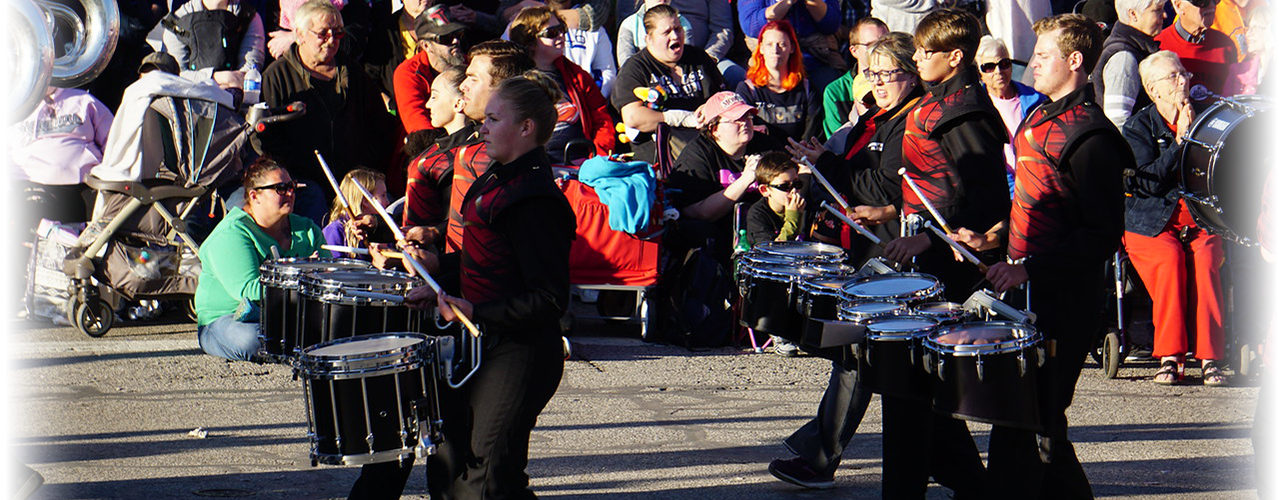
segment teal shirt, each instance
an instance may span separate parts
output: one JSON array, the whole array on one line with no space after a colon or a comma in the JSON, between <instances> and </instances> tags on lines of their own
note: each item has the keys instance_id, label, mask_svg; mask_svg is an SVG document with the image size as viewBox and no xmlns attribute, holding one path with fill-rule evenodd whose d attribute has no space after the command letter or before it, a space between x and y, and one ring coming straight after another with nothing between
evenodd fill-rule
<instances>
[{"instance_id":1,"label":"teal shirt","mask_svg":"<svg viewBox=\"0 0 1279 500\"><path fill-rule=\"evenodd\" d=\"M201 246L199 253L202 269L195 297L198 325L206 325L221 317L235 312L242 299L260 302L262 291L259 268L262 262L271 256L270 247L279 245L277 241L262 230L245 210L235 206L216 227ZM291 241L289 251L281 250L281 257L308 257L317 252L320 257L330 257L330 253L320 247L325 243L320 227L307 218L290 214Z\"/></svg>"}]
</instances>

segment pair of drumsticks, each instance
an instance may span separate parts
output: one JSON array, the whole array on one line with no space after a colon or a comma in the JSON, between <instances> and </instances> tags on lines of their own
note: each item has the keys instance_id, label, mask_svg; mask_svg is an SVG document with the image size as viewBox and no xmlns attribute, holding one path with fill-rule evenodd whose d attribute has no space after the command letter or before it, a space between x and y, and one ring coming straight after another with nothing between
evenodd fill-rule
<instances>
[{"instance_id":1,"label":"pair of drumsticks","mask_svg":"<svg viewBox=\"0 0 1279 500\"><path fill-rule=\"evenodd\" d=\"M910 188L923 203L927 210L942 227L938 228L930 221L926 221L924 226L938 235L950 246L967 260L977 266L982 273L987 272L988 266L979 259L966 247L948 236L954 233L944 218L924 195L918 186L902 167L898 172L905 180ZM837 192L815 165L810 162L807 157L801 156L793 160L804 164L811 170L817 180L838 203L842 207L843 212L823 200L821 207L829 212L860 234L882 248L888 246L883 240L846 215L852 208L843 196Z\"/></svg>"},{"instance_id":2,"label":"pair of drumsticks","mask_svg":"<svg viewBox=\"0 0 1279 500\"><path fill-rule=\"evenodd\" d=\"M397 240L405 240L405 235L393 218L380 203L366 188L357 181L353 183L363 196L370 204L381 218L390 228ZM384 251L382 254L389 257L398 257L409 263L418 275L422 277L436 294L443 295L442 289L422 264L410 255L405 253ZM355 213L342 192L338 183L329 166L320 152L316 149L315 153L328 181L334 189L339 202L353 222L356 218ZM471 320L454 304L448 303L452 311L474 337L479 337L481 333ZM354 253L367 253L368 250L346 247L341 249Z\"/></svg>"}]
</instances>

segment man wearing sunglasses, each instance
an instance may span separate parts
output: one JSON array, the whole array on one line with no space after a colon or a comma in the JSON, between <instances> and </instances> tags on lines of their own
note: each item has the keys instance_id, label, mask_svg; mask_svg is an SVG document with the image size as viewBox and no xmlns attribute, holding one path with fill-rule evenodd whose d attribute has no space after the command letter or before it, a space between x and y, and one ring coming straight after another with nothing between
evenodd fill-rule
<instances>
[{"instance_id":1,"label":"man wearing sunglasses","mask_svg":"<svg viewBox=\"0 0 1279 500\"><path fill-rule=\"evenodd\" d=\"M339 44L346 34L341 14L328 0L309 0L297 9L294 15L297 43L263 72L262 98L267 105L276 108L298 101L306 104L306 115L298 119L280 123L255 136L255 149L264 154L269 154L290 172L293 178L312 187L297 192L295 213L319 223L327 209L327 204L335 195L324 176L315 154L318 150L333 169L335 177L340 178L356 165L364 165L380 171L386 169L397 134L393 120L387 112L379 90L360 65L339 51Z\"/></svg>"},{"instance_id":2,"label":"man wearing sunglasses","mask_svg":"<svg viewBox=\"0 0 1279 500\"><path fill-rule=\"evenodd\" d=\"M450 68L466 65L466 27L452 19L443 5L437 5L426 10L416 18L414 30L417 38L417 54L401 63L395 70L394 85L397 111L406 133L432 128L429 109L425 107L430 95L432 81L441 73Z\"/></svg>"}]
</instances>

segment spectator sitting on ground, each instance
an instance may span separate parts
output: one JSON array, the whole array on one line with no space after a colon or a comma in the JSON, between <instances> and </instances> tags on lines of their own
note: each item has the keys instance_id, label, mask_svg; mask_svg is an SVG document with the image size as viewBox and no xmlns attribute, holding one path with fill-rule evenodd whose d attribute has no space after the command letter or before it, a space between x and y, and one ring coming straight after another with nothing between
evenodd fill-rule
<instances>
[{"instance_id":1,"label":"spectator sitting on ground","mask_svg":"<svg viewBox=\"0 0 1279 500\"><path fill-rule=\"evenodd\" d=\"M1115 7L1119 20L1103 44L1102 52L1091 78L1096 97L1100 100L1107 118L1118 127L1122 127L1134 111L1143 108L1151 102L1143 90L1137 70L1139 62L1159 49L1159 43L1153 38L1161 31L1165 19L1164 6L1167 0L1115 0Z\"/></svg>"},{"instance_id":2,"label":"spectator sitting on ground","mask_svg":"<svg viewBox=\"0 0 1279 500\"><path fill-rule=\"evenodd\" d=\"M849 50L857 65L824 89L823 94L823 130L825 138L830 138L842 125L855 121L849 118L855 118L865 113L868 108L866 102L872 87L864 73L869 66L869 47L880 38L889 32L886 23L874 17L867 17L858 20L849 32Z\"/></svg>"},{"instance_id":3,"label":"spectator sitting on ground","mask_svg":"<svg viewBox=\"0 0 1279 500\"><path fill-rule=\"evenodd\" d=\"M426 10L415 21L415 30L419 49L417 54L401 63L395 70L394 79L397 113L407 134L433 127L430 111L426 103L431 93L431 83L440 74L451 67L464 66L466 61L465 26L452 20L444 6L437 5Z\"/></svg>"},{"instance_id":4,"label":"spectator sitting on ground","mask_svg":"<svg viewBox=\"0 0 1279 500\"><path fill-rule=\"evenodd\" d=\"M988 35L982 38L975 55L975 62L980 72L980 77L1008 132L1009 137L1014 137L1022 121L1029 112L1048 98L1032 88L1012 79L1012 62L1008 49L1002 40ZM1004 145L1005 168L1008 180L1010 199L1013 193L1015 158L1012 142Z\"/></svg>"},{"instance_id":5,"label":"spectator sitting on ground","mask_svg":"<svg viewBox=\"0 0 1279 500\"><path fill-rule=\"evenodd\" d=\"M804 69L803 60L795 33L788 21L771 21L763 27L751 59L746 80L739 84L735 90L758 110L758 115L768 128L768 132L778 138L792 137L804 140L820 135L821 114L820 93L812 87Z\"/></svg>"},{"instance_id":6,"label":"spectator sitting on ground","mask_svg":"<svg viewBox=\"0 0 1279 500\"><path fill-rule=\"evenodd\" d=\"M538 69L560 85L564 100L557 104L559 119L545 147L554 164L565 164L574 158L565 158L565 147L577 140L584 140L594 145L585 156L611 154L616 140L614 123L607 110L607 103L590 74L564 56L564 47L567 29L550 7L527 7L516 16L510 28L510 36L512 41L528 50Z\"/></svg>"},{"instance_id":7,"label":"spectator sitting on ground","mask_svg":"<svg viewBox=\"0 0 1279 500\"><path fill-rule=\"evenodd\" d=\"M632 91L615 92L612 97L612 103L619 111L625 126L638 132L632 139L636 160L653 163L655 159L655 148L651 135L661 123L684 128L673 132L673 149L691 140L692 133L686 133L683 129L695 129L701 125L694 112L714 94L725 89L724 79L717 68L714 60L702 49L686 43L684 28L678 23L680 12L668 5L655 5L644 14L647 45L620 70L616 85L621 89L633 89L661 87L665 97L659 102L661 111L649 107Z\"/></svg>"},{"instance_id":8,"label":"spectator sitting on ground","mask_svg":"<svg viewBox=\"0 0 1279 500\"><path fill-rule=\"evenodd\" d=\"M1231 71L1232 77L1227 83L1226 95L1257 94L1265 76L1272 57L1273 39L1271 33L1270 9L1268 5L1261 5L1252 9L1249 17L1246 38L1247 51L1241 62L1233 66Z\"/></svg>"}]
</instances>

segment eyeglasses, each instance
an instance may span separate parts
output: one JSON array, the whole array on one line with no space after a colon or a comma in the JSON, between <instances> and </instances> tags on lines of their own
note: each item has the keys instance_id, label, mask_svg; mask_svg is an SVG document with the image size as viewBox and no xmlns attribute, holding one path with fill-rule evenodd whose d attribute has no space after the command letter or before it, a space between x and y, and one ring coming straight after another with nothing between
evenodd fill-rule
<instances>
[{"instance_id":1,"label":"eyeglasses","mask_svg":"<svg viewBox=\"0 0 1279 500\"><path fill-rule=\"evenodd\" d=\"M740 127L748 126L752 120L751 116L747 114L735 120L725 120L721 119L716 123L723 124L734 124Z\"/></svg>"},{"instance_id":2,"label":"eyeglasses","mask_svg":"<svg viewBox=\"0 0 1279 500\"><path fill-rule=\"evenodd\" d=\"M1164 81L1169 81L1173 80L1177 78L1181 78L1185 81L1189 81L1193 78L1194 74L1190 72L1181 71L1183 72L1175 72L1168 75L1162 78L1153 81L1152 83L1158 83Z\"/></svg>"},{"instance_id":3,"label":"eyeglasses","mask_svg":"<svg viewBox=\"0 0 1279 500\"><path fill-rule=\"evenodd\" d=\"M567 31L563 25L557 25L546 27L538 33L538 38L555 39L565 35Z\"/></svg>"},{"instance_id":4,"label":"eyeglasses","mask_svg":"<svg viewBox=\"0 0 1279 500\"><path fill-rule=\"evenodd\" d=\"M788 192L792 190L802 190L804 186L804 182L801 180L795 180L793 181L785 182L778 184L769 184L769 188L777 189L784 192Z\"/></svg>"},{"instance_id":5,"label":"eyeglasses","mask_svg":"<svg viewBox=\"0 0 1279 500\"><path fill-rule=\"evenodd\" d=\"M305 185L295 181L291 181L287 182L284 182L251 188L253 190L257 191L264 190L274 190L281 196L291 193L298 189L305 187Z\"/></svg>"},{"instance_id":6,"label":"eyeglasses","mask_svg":"<svg viewBox=\"0 0 1279 500\"><path fill-rule=\"evenodd\" d=\"M950 52L950 50L934 50L926 49L922 47L917 47L915 52L922 52L925 59L929 59L933 54L938 53Z\"/></svg>"},{"instance_id":7,"label":"eyeglasses","mask_svg":"<svg viewBox=\"0 0 1279 500\"><path fill-rule=\"evenodd\" d=\"M864 74L870 83L890 82L895 81L894 75L905 73L905 71L901 69L895 69L876 72L870 71L869 69L864 71Z\"/></svg>"},{"instance_id":8,"label":"eyeglasses","mask_svg":"<svg viewBox=\"0 0 1279 500\"><path fill-rule=\"evenodd\" d=\"M984 63L979 66L980 71L984 73L992 73L997 69L1001 71L1009 70L1012 66L1012 60L1005 58L996 62Z\"/></svg>"},{"instance_id":9,"label":"eyeglasses","mask_svg":"<svg viewBox=\"0 0 1279 500\"><path fill-rule=\"evenodd\" d=\"M433 37L432 41L442 45L451 46L460 43L465 35L464 31L459 31L446 35L441 35Z\"/></svg>"},{"instance_id":10,"label":"eyeglasses","mask_svg":"<svg viewBox=\"0 0 1279 500\"><path fill-rule=\"evenodd\" d=\"M339 27L337 28L331 28L318 31L307 30L318 38L322 42L327 41L330 39L341 40L346 34L344 28Z\"/></svg>"}]
</instances>

